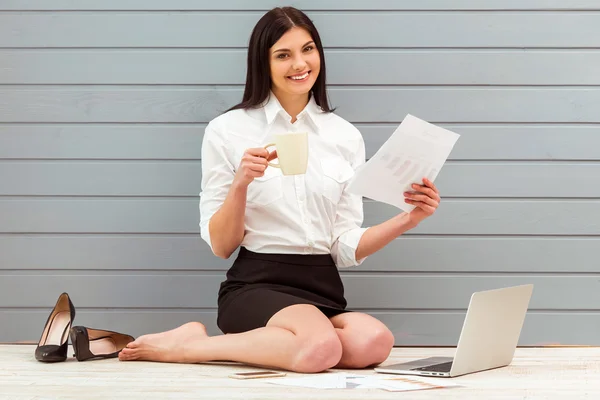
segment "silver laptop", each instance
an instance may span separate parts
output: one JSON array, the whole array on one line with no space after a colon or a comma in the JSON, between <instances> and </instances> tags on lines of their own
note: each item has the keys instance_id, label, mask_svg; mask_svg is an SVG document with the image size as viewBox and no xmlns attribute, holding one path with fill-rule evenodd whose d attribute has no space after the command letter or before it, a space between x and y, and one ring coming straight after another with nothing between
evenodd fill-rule
<instances>
[{"instance_id":1,"label":"silver laptop","mask_svg":"<svg viewBox=\"0 0 600 400\"><path fill-rule=\"evenodd\" d=\"M533 284L477 292L472 294L454 357L432 357L404 363L376 367L374 371L382 373L443 377L453 377L510 365L512 361L518 342L530 300L533 290Z\"/></svg>"}]
</instances>

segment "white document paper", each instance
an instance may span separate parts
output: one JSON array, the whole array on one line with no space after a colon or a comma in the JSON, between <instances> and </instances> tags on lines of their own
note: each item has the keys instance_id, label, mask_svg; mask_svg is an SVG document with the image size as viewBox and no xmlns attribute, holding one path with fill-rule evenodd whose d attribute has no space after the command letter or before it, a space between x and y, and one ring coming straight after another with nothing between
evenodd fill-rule
<instances>
[{"instance_id":1,"label":"white document paper","mask_svg":"<svg viewBox=\"0 0 600 400\"><path fill-rule=\"evenodd\" d=\"M300 387L322 389L347 389L346 374L326 373L321 374L312 374L307 376L284 378L272 378L264 381L266 382L279 385Z\"/></svg>"},{"instance_id":2,"label":"white document paper","mask_svg":"<svg viewBox=\"0 0 600 400\"><path fill-rule=\"evenodd\" d=\"M447 381L443 382L430 382L423 380L413 378L401 377L383 377L379 375L371 375L367 376L347 377L348 381L358 385L355 389L380 389L390 391L406 391L425 390L443 388L455 387L459 385Z\"/></svg>"},{"instance_id":3,"label":"white document paper","mask_svg":"<svg viewBox=\"0 0 600 400\"><path fill-rule=\"evenodd\" d=\"M378 201L393 205L408 213L416 207L405 202L404 192L415 190L410 186L415 183L422 184L424 177L434 182L460 135L422 120L409 114L405 118L389 139L385 142L373 157L357 170L348 188L350 192Z\"/></svg>"},{"instance_id":4,"label":"white document paper","mask_svg":"<svg viewBox=\"0 0 600 400\"><path fill-rule=\"evenodd\" d=\"M293 378L273 378L265 380L265 382L279 385L297 387L320 389L378 389L390 391L408 391L434 389L441 388L459 386L449 382L440 383L402 377L391 377L379 375L358 375L342 373L323 373Z\"/></svg>"}]
</instances>

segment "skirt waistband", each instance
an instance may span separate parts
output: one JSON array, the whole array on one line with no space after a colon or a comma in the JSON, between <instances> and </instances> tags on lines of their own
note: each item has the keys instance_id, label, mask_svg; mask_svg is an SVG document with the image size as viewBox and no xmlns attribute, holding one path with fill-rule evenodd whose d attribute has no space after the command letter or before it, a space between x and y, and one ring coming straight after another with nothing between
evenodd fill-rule
<instances>
[{"instance_id":1,"label":"skirt waistband","mask_svg":"<svg viewBox=\"0 0 600 400\"><path fill-rule=\"evenodd\" d=\"M318 265L322 266L331 265L335 265L334 261L330 254L291 254L269 253L261 253L253 252L242 246L238 254L238 258L243 259L253 259L277 262L296 265Z\"/></svg>"}]
</instances>

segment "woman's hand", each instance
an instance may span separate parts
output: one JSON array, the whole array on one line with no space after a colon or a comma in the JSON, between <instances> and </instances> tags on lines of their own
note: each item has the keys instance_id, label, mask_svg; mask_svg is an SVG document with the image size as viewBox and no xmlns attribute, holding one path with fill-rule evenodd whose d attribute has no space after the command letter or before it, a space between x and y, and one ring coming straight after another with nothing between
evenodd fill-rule
<instances>
[{"instance_id":1,"label":"woman's hand","mask_svg":"<svg viewBox=\"0 0 600 400\"><path fill-rule=\"evenodd\" d=\"M426 218L434 214L434 213L438 207L441 200L438 189L436 187L431 181L426 178L423 178L423 185L415 184L412 185L413 191L404 193L406 203L414 205L415 207L408 215L410 223L416 225Z\"/></svg>"},{"instance_id":2,"label":"woman's hand","mask_svg":"<svg viewBox=\"0 0 600 400\"><path fill-rule=\"evenodd\" d=\"M365 231L360 240L355 253L355 258L358 260L371 255L378 251L408 230L412 229L417 226L420 222L435 212L440 202L440 198L438 190L432 182L424 177L422 186L417 184L411 185L415 191L405 192L405 202L417 206L409 213L401 213L378 225L372 226Z\"/></svg>"},{"instance_id":3,"label":"woman's hand","mask_svg":"<svg viewBox=\"0 0 600 400\"><path fill-rule=\"evenodd\" d=\"M268 166L268 162L278 157L276 151L270 152L264 148L250 148L245 151L235 176L234 181L242 185L247 186L257 177L262 177L265 171Z\"/></svg>"}]
</instances>

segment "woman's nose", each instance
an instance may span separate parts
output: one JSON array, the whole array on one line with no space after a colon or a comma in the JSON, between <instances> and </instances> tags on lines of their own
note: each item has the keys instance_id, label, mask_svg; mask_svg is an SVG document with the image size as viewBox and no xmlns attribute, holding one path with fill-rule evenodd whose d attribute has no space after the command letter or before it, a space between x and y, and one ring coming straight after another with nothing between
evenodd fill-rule
<instances>
[{"instance_id":1,"label":"woman's nose","mask_svg":"<svg viewBox=\"0 0 600 400\"><path fill-rule=\"evenodd\" d=\"M293 68L296 70L300 71L304 69L305 69L306 65L307 65L306 62L303 57L299 56L294 59Z\"/></svg>"}]
</instances>

